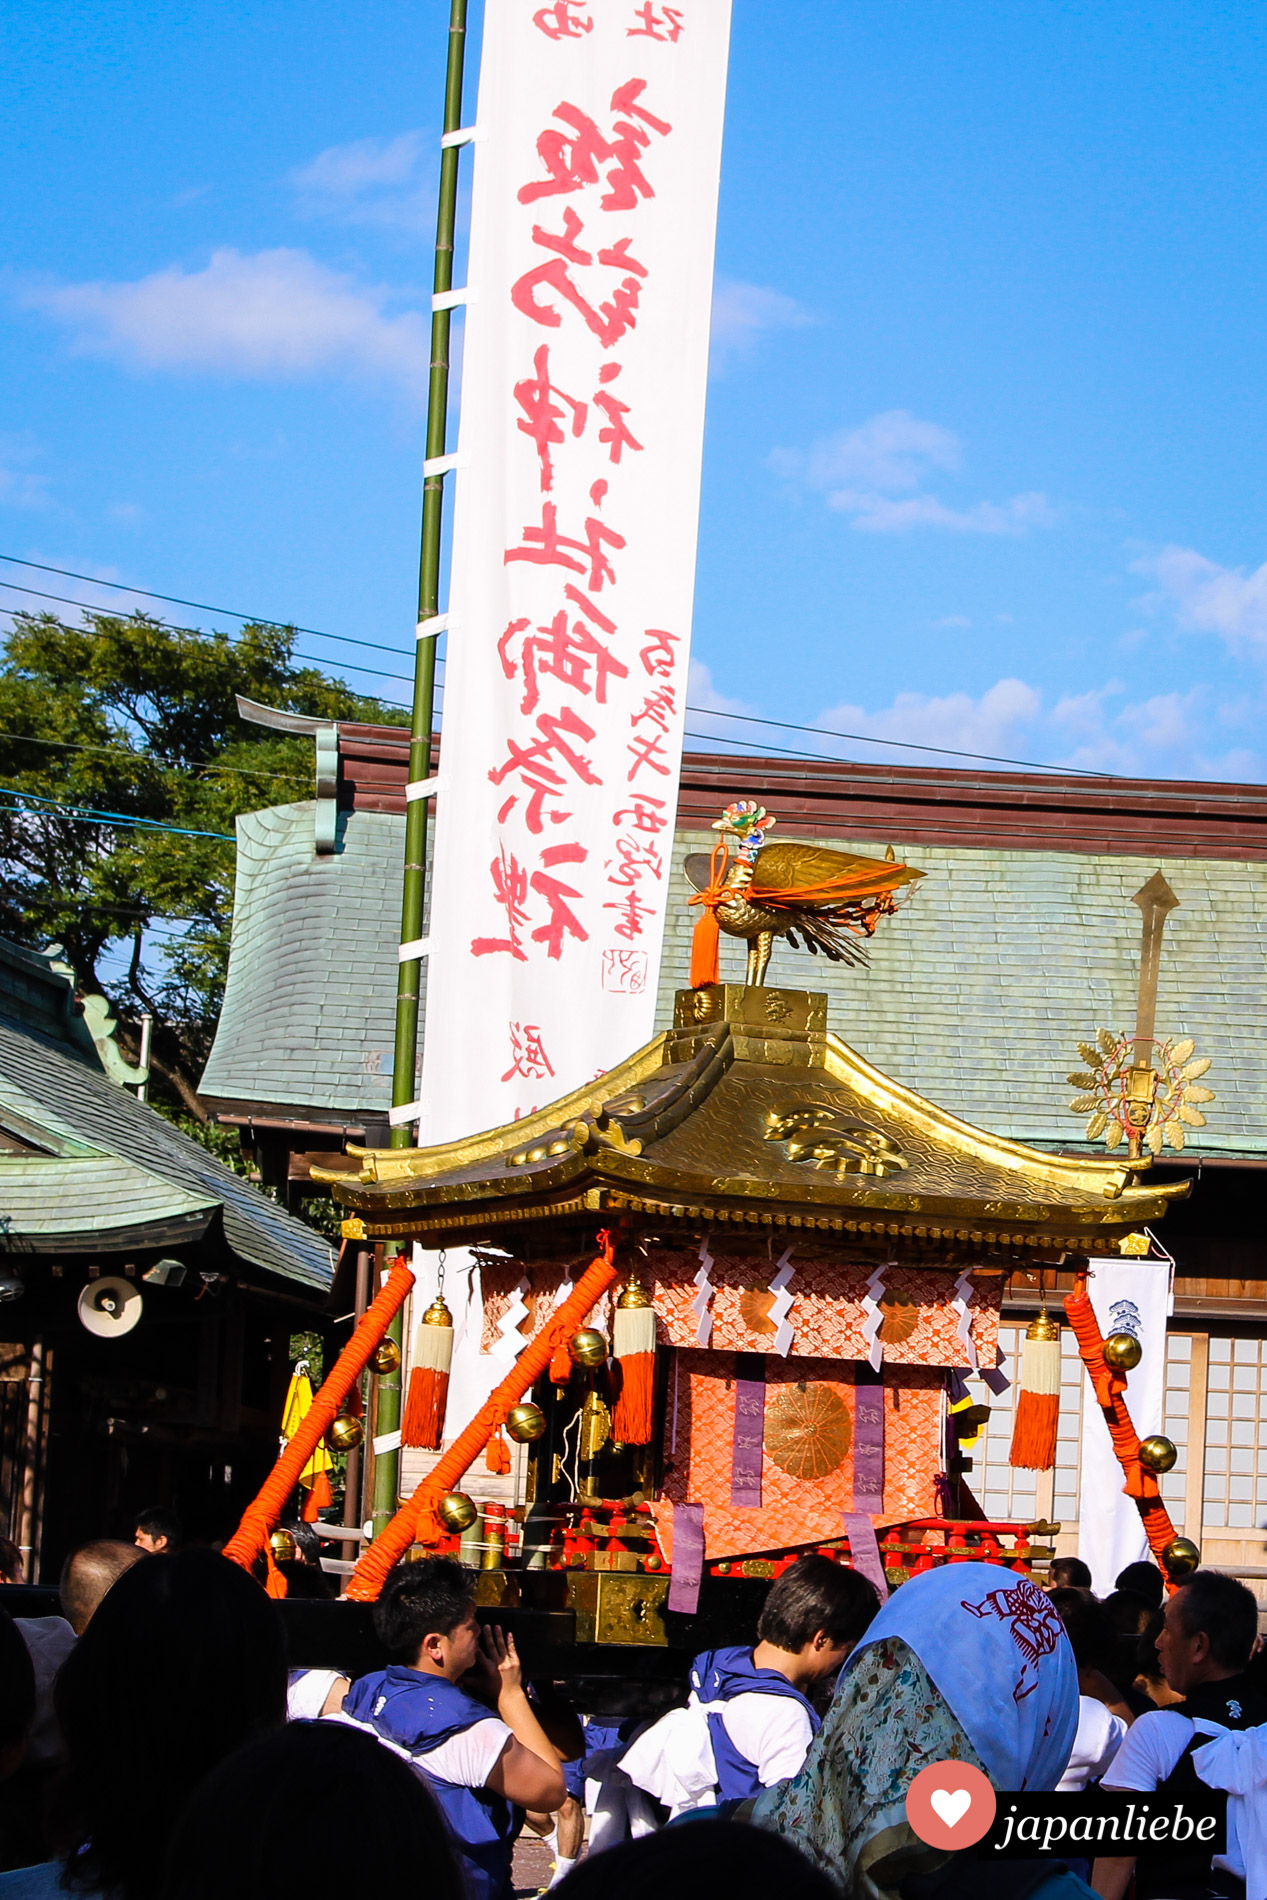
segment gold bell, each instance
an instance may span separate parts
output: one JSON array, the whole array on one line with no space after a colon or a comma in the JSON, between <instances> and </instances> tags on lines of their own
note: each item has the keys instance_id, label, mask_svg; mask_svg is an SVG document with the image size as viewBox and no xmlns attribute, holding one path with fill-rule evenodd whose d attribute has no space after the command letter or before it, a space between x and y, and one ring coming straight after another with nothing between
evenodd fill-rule
<instances>
[{"instance_id":1,"label":"gold bell","mask_svg":"<svg viewBox=\"0 0 1267 1900\"><path fill-rule=\"evenodd\" d=\"M460 1534L474 1524L478 1515L477 1507L467 1495L459 1492L450 1492L441 1497L436 1507L436 1515L447 1530Z\"/></svg>"},{"instance_id":2,"label":"gold bell","mask_svg":"<svg viewBox=\"0 0 1267 1900\"><path fill-rule=\"evenodd\" d=\"M1140 1443L1139 1454L1141 1465L1155 1473L1169 1472L1177 1462L1178 1452L1174 1443L1162 1434L1153 1434Z\"/></svg>"},{"instance_id":3,"label":"gold bell","mask_svg":"<svg viewBox=\"0 0 1267 1900\"><path fill-rule=\"evenodd\" d=\"M327 1441L335 1451L348 1451L360 1445L364 1435L362 1420L349 1413L340 1413L332 1422L327 1433Z\"/></svg>"},{"instance_id":4,"label":"gold bell","mask_svg":"<svg viewBox=\"0 0 1267 1900\"><path fill-rule=\"evenodd\" d=\"M381 1376L392 1373L399 1369L402 1361L401 1347L392 1338L384 1338L371 1356L369 1364L373 1372Z\"/></svg>"},{"instance_id":5,"label":"gold bell","mask_svg":"<svg viewBox=\"0 0 1267 1900\"><path fill-rule=\"evenodd\" d=\"M453 1322L452 1315L442 1296L438 1294L436 1298L423 1314L421 1324L435 1326L452 1328Z\"/></svg>"},{"instance_id":6,"label":"gold bell","mask_svg":"<svg viewBox=\"0 0 1267 1900\"><path fill-rule=\"evenodd\" d=\"M631 1278L618 1297L617 1307L621 1309L647 1308L652 1305L651 1298L636 1278Z\"/></svg>"},{"instance_id":7,"label":"gold bell","mask_svg":"<svg viewBox=\"0 0 1267 1900\"><path fill-rule=\"evenodd\" d=\"M1126 1332L1118 1332L1109 1336L1104 1345L1104 1357L1109 1367L1120 1372L1129 1372L1138 1366L1142 1358L1142 1346L1135 1336Z\"/></svg>"},{"instance_id":8,"label":"gold bell","mask_svg":"<svg viewBox=\"0 0 1267 1900\"><path fill-rule=\"evenodd\" d=\"M1197 1569L1201 1561L1200 1548L1188 1538L1180 1536L1172 1540L1161 1552L1161 1563L1172 1580L1185 1577Z\"/></svg>"},{"instance_id":9,"label":"gold bell","mask_svg":"<svg viewBox=\"0 0 1267 1900\"><path fill-rule=\"evenodd\" d=\"M608 1357L607 1341L597 1329L586 1328L577 1332L570 1341L568 1350L574 1363L582 1367L593 1368L603 1365Z\"/></svg>"},{"instance_id":10,"label":"gold bell","mask_svg":"<svg viewBox=\"0 0 1267 1900\"><path fill-rule=\"evenodd\" d=\"M1059 1341L1061 1332L1060 1324L1044 1306L1027 1328L1025 1336L1029 1340L1050 1342Z\"/></svg>"},{"instance_id":11,"label":"gold bell","mask_svg":"<svg viewBox=\"0 0 1267 1900\"><path fill-rule=\"evenodd\" d=\"M507 1415L505 1428L508 1436L516 1443L532 1443L544 1434L547 1424L544 1412L535 1403L523 1402L514 1406Z\"/></svg>"},{"instance_id":12,"label":"gold bell","mask_svg":"<svg viewBox=\"0 0 1267 1900\"><path fill-rule=\"evenodd\" d=\"M273 1558L276 1563L291 1562L297 1557L298 1549L296 1539L289 1530L278 1528L271 1533L269 1541Z\"/></svg>"}]
</instances>

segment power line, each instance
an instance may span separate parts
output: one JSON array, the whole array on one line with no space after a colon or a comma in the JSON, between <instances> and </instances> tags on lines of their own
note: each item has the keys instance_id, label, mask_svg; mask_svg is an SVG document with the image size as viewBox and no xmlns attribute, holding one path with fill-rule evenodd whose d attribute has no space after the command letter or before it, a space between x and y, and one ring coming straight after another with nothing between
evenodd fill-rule
<instances>
[{"instance_id":1,"label":"power line","mask_svg":"<svg viewBox=\"0 0 1267 1900\"><path fill-rule=\"evenodd\" d=\"M0 579L0 587L33 597L79 608L81 612L106 613L111 610L93 604L35 589ZM406 670L407 655L401 655L402 666L391 673L349 661L343 663L348 671L398 681ZM296 653L292 657L324 668L335 663L326 657ZM152 618L151 624L173 631L186 633L200 631ZM226 636L232 645L241 644L241 637ZM375 650L390 653L393 649L382 647ZM281 627L282 623L269 622L264 624ZM138 610L134 610L130 618L138 618ZM365 642L351 642L358 645L370 645ZM322 636L333 639L337 636Z\"/></svg>"},{"instance_id":2,"label":"power line","mask_svg":"<svg viewBox=\"0 0 1267 1900\"><path fill-rule=\"evenodd\" d=\"M174 835L200 837L230 842L236 842L232 835L191 828L179 827L153 820L81 807L0 785L0 794L49 810L64 812L78 819L170 833ZM9 809L23 809L23 805L19 804ZM44 815L38 811L30 815Z\"/></svg>"},{"instance_id":3,"label":"power line","mask_svg":"<svg viewBox=\"0 0 1267 1900\"><path fill-rule=\"evenodd\" d=\"M247 614L96 577L0 553L0 560L39 571L77 579L98 587L104 587L142 597L191 607L197 610L239 620L244 623L275 627L347 645L360 646L383 652L395 652L396 649L377 643L346 636L333 635L270 616ZM84 604L71 601L67 604Z\"/></svg>"},{"instance_id":4,"label":"power line","mask_svg":"<svg viewBox=\"0 0 1267 1900\"><path fill-rule=\"evenodd\" d=\"M1054 766L1043 763L903 741L871 735L863 735L819 727L812 727L756 716L710 710L688 705L686 711L699 715L731 720L789 731L802 732L878 746L887 746L950 757L974 759L985 762L1017 766L1027 769L1106 779L1116 776L1086 768ZM782 748L763 742L767 750L783 752ZM713 735L693 734L689 736L713 739Z\"/></svg>"},{"instance_id":5,"label":"power line","mask_svg":"<svg viewBox=\"0 0 1267 1900\"><path fill-rule=\"evenodd\" d=\"M736 713L724 713L688 704L684 710L693 714L774 729L805 733L813 737L833 737L852 743L890 747L933 756L965 759L1026 769L1107 780L1118 775L1069 766L1058 766L1040 762L855 733ZM381 643L332 635L266 616L250 615L111 581L105 581L73 571L0 553L0 560L149 598L188 606L250 623L289 628L298 633L394 655L398 650ZM106 611L88 604L0 582L0 586L12 587L17 591L96 611ZM400 678L399 673L383 673L371 668L351 667L352 671L390 679ZM766 750L785 756L812 757L821 755L790 753L785 749L764 741ZM719 735L688 734L709 742L724 743ZM318 656L295 655L322 666L330 663ZM157 622L176 631L189 631L164 622ZM385 704L399 705L404 709L405 703L384 700ZM404 663L408 656L401 653L400 658ZM441 657L436 664L441 666L445 663Z\"/></svg>"},{"instance_id":6,"label":"power line","mask_svg":"<svg viewBox=\"0 0 1267 1900\"><path fill-rule=\"evenodd\" d=\"M160 762L148 755L126 747L94 746L79 742L57 740L0 729L0 738L7 738L19 743L76 750L101 755L127 757L163 769ZM193 760L185 762L185 767L167 769L195 769L228 774L237 773L241 775L305 784L309 782L309 774L267 772L256 768L216 765L209 762Z\"/></svg>"}]
</instances>

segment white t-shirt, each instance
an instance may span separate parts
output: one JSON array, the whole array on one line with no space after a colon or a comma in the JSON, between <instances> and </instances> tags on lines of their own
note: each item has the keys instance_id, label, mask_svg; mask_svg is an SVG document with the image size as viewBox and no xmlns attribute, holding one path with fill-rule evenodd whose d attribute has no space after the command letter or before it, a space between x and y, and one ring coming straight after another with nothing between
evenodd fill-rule
<instances>
[{"instance_id":1,"label":"white t-shirt","mask_svg":"<svg viewBox=\"0 0 1267 1900\"><path fill-rule=\"evenodd\" d=\"M1057 1786L1057 1792L1081 1791L1091 1783L1101 1780L1116 1756L1127 1730L1127 1724L1108 1710L1102 1702L1086 1696L1080 1696L1078 1725L1072 1750L1065 1772Z\"/></svg>"},{"instance_id":2,"label":"white t-shirt","mask_svg":"<svg viewBox=\"0 0 1267 1900\"><path fill-rule=\"evenodd\" d=\"M428 1751L409 1751L382 1735L372 1724L358 1720L342 1711L327 1718L360 1729L428 1775L456 1786L483 1788L513 1735L508 1725L495 1716L480 1720L456 1736Z\"/></svg>"},{"instance_id":3,"label":"white t-shirt","mask_svg":"<svg viewBox=\"0 0 1267 1900\"><path fill-rule=\"evenodd\" d=\"M737 1695L723 1705L705 1704L708 1714L719 1714L730 1739L744 1757L753 1763L763 1788L799 1774L814 1735L808 1711L790 1697L750 1691Z\"/></svg>"},{"instance_id":4,"label":"white t-shirt","mask_svg":"<svg viewBox=\"0 0 1267 1900\"><path fill-rule=\"evenodd\" d=\"M342 1671L330 1667L289 1671L287 1698L287 1721L316 1720L321 1716L327 1697L338 1682L348 1683L348 1679Z\"/></svg>"},{"instance_id":5,"label":"white t-shirt","mask_svg":"<svg viewBox=\"0 0 1267 1900\"><path fill-rule=\"evenodd\" d=\"M1102 1784L1110 1790L1145 1793L1154 1791L1168 1778L1198 1731L1195 1721L1170 1710L1157 1710L1144 1713L1132 1724ZM1227 1819L1227 1854L1214 1856L1213 1866L1245 1880L1245 1863L1236 1825L1235 1802L1229 1801ZM1201 1722L1201 1732L1212 1735L1224 1732L1216 1723Z\"/></svg>"}]
</instances>

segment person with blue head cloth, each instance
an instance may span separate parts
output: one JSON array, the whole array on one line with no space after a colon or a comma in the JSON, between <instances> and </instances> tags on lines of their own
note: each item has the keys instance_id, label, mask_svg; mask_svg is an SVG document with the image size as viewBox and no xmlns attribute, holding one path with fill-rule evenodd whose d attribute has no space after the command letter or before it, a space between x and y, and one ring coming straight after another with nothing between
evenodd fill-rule
<instances>
[{"instance_id":1,"label":"person with blue head cloth","mask_svg":"<svg viewBox=\"0 0 1267 1900\"><path fill-rule=\"evenodd\" d=\"M757 1797L749 1817L758 1825L788 1838L855 1900L895 1900L899 1893L934 1900L954 1892L955 1856L919 1841L905 1817L906 1792L922 1768L951 1759L982 1770L998 1792L1052 1791L1065 1771L1076 1733L1079 1703L1076 1663L1061 1620L1047 1597L1029 1578L991 1563L949 1563L912 1578L892 1595L842 1669L833 1702L797 1776ZM1048 1874L1040 1867L1027 1890L1034 1900L1089 1900L1086 1883L1062 1868ZM980 1890L981 1867L965 1865L971 1891Z\"/></svg>"}]
</instances>

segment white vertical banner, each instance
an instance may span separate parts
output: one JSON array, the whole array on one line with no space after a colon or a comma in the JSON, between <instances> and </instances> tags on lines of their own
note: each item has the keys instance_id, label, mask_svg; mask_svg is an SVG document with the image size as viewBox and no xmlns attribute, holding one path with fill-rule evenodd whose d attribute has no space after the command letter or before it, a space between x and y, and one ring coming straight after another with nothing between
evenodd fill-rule
<instances>
[{"instance_id":1,"label":"white vertical banner","mask_svg":"<svg viewBox=\"0 0 1267 1900\"><path fill-rule=\"evenodd\" d=\"M1166 1322L1169 1303L1169 1272L1163 1262L1094 1258L1088 1265L1088 1294L1103 1337L1128 1332L1139 1340L1143 1352L1139 1365L1128 1374L1125 1401L1136 1431L1141 1438L1160 1432L1163 1416ZM1124 1475L1090 1382L1084 1374L1078 1553L1092 1571L1092 1588L1100 1597L1112 1592L1117 1575L1128 1563L1149 1558L1150 1552L1137 1505L1123 1492Z\"/></svg>"},{"instance_id":2,"label":"white vertical banner","mask_svg":"<svg viewBox=\"0 0 1267 1900\"><path fill-rule=\"evenodd\" d=\"M730 1L487 0L477 114L441 761L432 887L421 1140L429 1144L510 1122L600 1074L651 1036L677 798L690 632Z\"/></svg>"}]
</instances>

